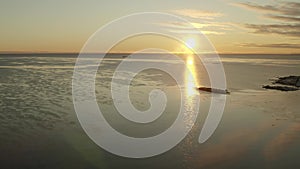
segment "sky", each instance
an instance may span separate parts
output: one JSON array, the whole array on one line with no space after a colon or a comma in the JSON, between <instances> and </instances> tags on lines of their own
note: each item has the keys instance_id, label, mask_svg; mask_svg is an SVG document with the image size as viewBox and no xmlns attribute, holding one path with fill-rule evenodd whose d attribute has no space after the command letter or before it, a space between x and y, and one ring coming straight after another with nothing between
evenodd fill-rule
<instances>
[{"instance_id":1,"label":"sky","mask_svg":"<svg viewBox=\"0 0 300 169\"><path fill-rule=\"evenodd\" d=\"M141 12L160 12L169 13L184 18L190 22L200 31L206 35L219 53L272 53L281 54L300 53L300 1L258 0L253 1L235 0L153 0L149 1L141 0L122 1L112 0L108 1L98 0L28 0L24 1L16 0L0 0L0 20L1 24L0 35L0 52L35 53L33 52L68 53L79 52L85 43L93 33L103 26L118 18L134 13ZM148 35L144 37L133 37L117 45L113 48L112 52L129 52L148 47L156 47L157 41L164 42L170 46L175 45L174 40L166 39ZM185 27L179 23L167 23L168 28L184 31ZM169 50L175 50L171 46Z\"/></svg>"}]
</instances>

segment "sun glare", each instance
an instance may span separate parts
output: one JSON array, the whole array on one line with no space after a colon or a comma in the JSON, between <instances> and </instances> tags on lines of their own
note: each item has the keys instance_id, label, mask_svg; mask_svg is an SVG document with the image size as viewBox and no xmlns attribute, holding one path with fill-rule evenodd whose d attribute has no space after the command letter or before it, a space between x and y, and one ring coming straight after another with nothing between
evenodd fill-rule
<instances>
[{"instance_id":1,"label":"sun glare","mask_svg":"<svg viewBox=\"0 0 300 169\"><path fill-rule=\"evenodd\" d=\"M194 48L196 46L196 42L194 38L190 38L186 40L186 43L189 48Z\"/></svg>"},{"instance_id":2,"label":"sun glare","mask_svg":"<svg viewBox=\"0 0 300 169\"><path fill-rule=\"evenodd\" d=\"M185 80L186 92L188 93L186 93L188 97L192 96L196 94L195 87L197 86L196 82L194 78L196 77L196 68L195 68L193 55L188 55L187 57L186 64L187 62L187 67L185 75Z\"/></svg>"},{"instance_id":3,"label":"sun glare","mask_svg":"<svg viewBox=\"0 0 300 169\"><path fill-rule=\"evenodd\" d=\"M188 65L193 65L193 60L192 59L188 59L187 61Z\"/></svg>"}]
</instances>

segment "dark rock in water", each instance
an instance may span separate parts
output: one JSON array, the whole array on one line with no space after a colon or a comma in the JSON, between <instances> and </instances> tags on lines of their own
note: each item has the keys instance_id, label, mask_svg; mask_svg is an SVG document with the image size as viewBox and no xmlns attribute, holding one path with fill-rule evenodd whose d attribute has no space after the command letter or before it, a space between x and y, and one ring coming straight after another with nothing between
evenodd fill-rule
<instances>
[{"instance_id":1,"label":"dark rock in water","mask_svg":"<svg viewBox=\"0 0 300 169\"><path fill-rule=\"evenodd\" d=\"M206 87L198 87L197 89L201 91L211 92L214 93L225 94L229 94L230 92L226 89L217 89Z\"/></svg>"},{"instance_id":2,"label":"dark rock in water","mask_svg":"<svg viewBox=\"0 0 300 169\"><path fill-rule=\"evenodd\" d=\"M274 80L273 84L281 84L279 85L264 85L263 88L267 89L271 89L283 91L295 91L300 89L300 76L286 76L284 77L280 77Z\"/></svg>"},{"instance_id":3,"label":"dark rock in water","mask_svg":"<svg viewBox=\"0 0 300 169\"><path fill-rule=\"evenodd\" d=\"M271 89L283 91L293 91L300 90L298 88L294 87L285 86L273 85L272 86L268 85L264 85L263 88L267 89Z\"/></svg>"},{"instance_id":4,"label":"dark rock in water","mask_svg":"<svg viewBox=\"0 0 300 169\"><path fill-rule=\"evenodd\" d=\"M287 76L285 77L280 77L276 80L273 82L276 84L288 85L293 86L300 87L300 76Z\"/></svg>"}]
</instances>

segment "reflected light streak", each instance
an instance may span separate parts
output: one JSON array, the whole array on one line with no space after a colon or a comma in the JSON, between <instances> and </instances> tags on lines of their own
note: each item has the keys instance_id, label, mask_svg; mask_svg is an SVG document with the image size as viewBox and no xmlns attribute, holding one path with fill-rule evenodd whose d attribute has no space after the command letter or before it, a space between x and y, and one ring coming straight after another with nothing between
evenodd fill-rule
<instances>
[{"instance_id":1,"label":"reflected light streak","mask_svg":"<svg viewBox=\"0 0 300 169\"><path fill-rule=\"evenodd\" d=\"M191 96L196 94L196 92L195 88L197 87L196 78L196 70L193 55L188 55L187 58L186 62L187 67L185 73L185 85L187 97Z\"/></svg>"},{"instance_id":2,"label":"reflected light streak","mask_svg":"<svg viewBox=\"0 0 300 169\"><path fill-rule=\"evenodd\" d=\"M187 128L192 128L193 124L194 124L192 119L194 119L194 117L197 113L194 112L197 111L197 107L194 106L194 101L195 103L196 99L198 93L196 89L197 86L195 78L197 77L196 74L196 72L193 55L187 55L186 62L185 79L185 87L184 85L185 91L185 98L187 102L184 104L186 110L187 110L184 115L184 120Z\"/></svg>"}]
</instances>

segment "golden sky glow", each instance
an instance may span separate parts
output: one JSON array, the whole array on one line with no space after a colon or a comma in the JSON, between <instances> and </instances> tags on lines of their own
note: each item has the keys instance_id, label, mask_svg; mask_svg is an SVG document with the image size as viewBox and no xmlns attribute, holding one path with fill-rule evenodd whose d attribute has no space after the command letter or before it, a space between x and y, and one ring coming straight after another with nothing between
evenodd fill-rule
<instances>
[{"instance_id":1,"label":"golden sky glow","mask_svg":"<svg viewBox=\"0 0 300 169\"><path fill-rule=\"evenodd\" d=\"M114 0L110 1L90 0L92 1L60 0L45 1L31 0L23 1L11 0L11 1L0 1L0 19L1 23L0 40L0 52L79 52L86 41L97 29L113 20L126 15L137 12L164 12L174 14L188 20L208 37L219 53L300 53L300 16L299 9L300 3L296 1L278 1L268 0L252 1L234 0L230 1L226 0L196 1L192 0L188 1L176 1L172 0L160 1L154 0L150 2L140 1L118 1ZM113 52L129 52L146 47L162 47L175 52L179 50L176 46L178 42L171 41L164 37L146 37L134 38L118 45L114 48ZM161 23L173 32L186 32L186 25L179 23ZM190 47L197 44L193 42L193 38L186 40ZM160 46L156 46L159 41Z\"/></svg>"}]
</instances>

